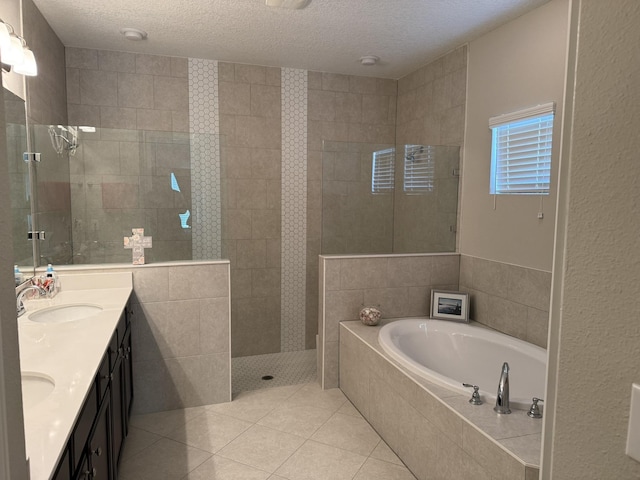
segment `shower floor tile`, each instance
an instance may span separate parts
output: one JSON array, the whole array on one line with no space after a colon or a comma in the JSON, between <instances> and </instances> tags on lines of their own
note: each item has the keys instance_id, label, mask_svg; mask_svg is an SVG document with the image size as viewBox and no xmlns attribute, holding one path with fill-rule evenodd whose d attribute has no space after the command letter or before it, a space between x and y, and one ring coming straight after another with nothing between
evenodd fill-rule
<instances>
[{"instance_id":1,"label":"shower floor tile","mask_svg":"<svg viewBox=\"0 0 640 480\"><path fill-rule=\"evenodd\" d=\"M256 390L267 388L313 382L316 380L316 349L293 352L285 352L251 356L232 358L232 391L234 396L240 392ZM263 376L272 376L271 380L263 380Z\"/></svg>"}]
</instances>

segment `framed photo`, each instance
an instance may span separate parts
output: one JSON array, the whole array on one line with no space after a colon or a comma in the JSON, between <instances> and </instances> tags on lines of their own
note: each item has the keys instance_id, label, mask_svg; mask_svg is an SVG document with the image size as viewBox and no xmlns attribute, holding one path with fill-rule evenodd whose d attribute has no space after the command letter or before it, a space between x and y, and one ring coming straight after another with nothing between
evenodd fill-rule
<instances>
[{"instance_id":1,"label":"framed photo","mask_svg":"<svg viewBox=\"0 0 640 480\"><path fill-rule=\"evenodd\" d=\"M468 323L469 319L468 306L469 308L469 297L467 293L447 291L432 290L431 295L431 318L437 319L450 320Z\"/></svg>"}]
</instances>

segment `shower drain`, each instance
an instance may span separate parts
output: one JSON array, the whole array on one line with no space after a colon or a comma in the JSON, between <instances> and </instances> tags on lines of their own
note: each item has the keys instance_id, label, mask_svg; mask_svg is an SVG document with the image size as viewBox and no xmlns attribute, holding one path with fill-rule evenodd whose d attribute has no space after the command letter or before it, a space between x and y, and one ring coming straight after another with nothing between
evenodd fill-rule
<instances>
[{"instance_id":1,"label":"shower drain","mask_svg":"<svg viewBox=\"0 0 640 480\"><path fill-rule=\"evenodd\" d=\"M262 376L261 379L265 381L272 380L274 377L271 375L264 375L266 376Z\"/></svg>"}]
</instances>

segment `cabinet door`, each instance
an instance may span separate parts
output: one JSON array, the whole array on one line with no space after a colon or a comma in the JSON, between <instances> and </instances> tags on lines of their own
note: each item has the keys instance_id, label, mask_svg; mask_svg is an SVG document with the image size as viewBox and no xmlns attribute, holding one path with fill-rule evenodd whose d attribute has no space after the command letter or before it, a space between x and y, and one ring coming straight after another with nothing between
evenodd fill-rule
<instances>
[{"instance_id":1,"label":"cabinet door","mask_svg":"<svg viewBox=\"0 0 640 480\"><path fill-rule=\"evenodd\" d=\"M113 449L114 467L118 464L122 445L125 435L125 418L124 395L123 389L124 387L124 379L122 347L119 347L120 354L114 365L114 370L112 374L111 395L113 418L112 426L113 436Z\"/></svg>"},{"instance_id":2,"label":"cabinet door","mask_svg":"<svg viewBox=\"0 0 640 480\"><path fill-rule=\"evenodd\" d=\"M68 448L65 448L64 453L61 460L58 465L58 469L53 477L53 480L70 480L71 478L70 457Z\"/></svg>"},{"instance_id":3,"label":"cabinet door","mask_svg":"<svg viewBox=\"0 0 640 480\"><path fill-rule=\"evenodd\" d=\"M134 395L133 382L132 344L131 328L129 325L123 341L123 347L124 357L123 361L124 381L124 395L125 409L126 429L125 431L128 435L128 419L131 413Z\"/></svg>"},{"instance_id":4,"label":"cabinet door","mask_svg":"<svg viewBox=\"0 0 640 480\"><path fill-rule=\"evenodd\" d=\"M73 476L74 480L91 480L92 476L92 473L89 467L88 458L84 456L76 473L74 477Z\"/></svg>"},{"instance_id":5,"label":"cabinet door","mask_svg":"<svg viewBox=\"0 0 640 480\"><path fill-rule=\"evenodd\" d=\"M113 480L113 471L111 463L111 450L110 446L111 436L111 407L110 396L107 395L102 404L91 436L87 446L87 452L91 474L90 479L107 480Z\"/></svg>"}]
</instances>

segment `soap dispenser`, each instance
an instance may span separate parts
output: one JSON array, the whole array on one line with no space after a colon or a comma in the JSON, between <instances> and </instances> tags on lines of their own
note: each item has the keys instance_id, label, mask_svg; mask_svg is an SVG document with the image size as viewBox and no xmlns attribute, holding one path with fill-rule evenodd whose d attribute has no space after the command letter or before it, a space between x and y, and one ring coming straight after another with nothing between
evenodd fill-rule
<instances>
[{"instance_id":1,"label":"soap dispenser","mask_svg":"<svg viewBox=\"0 0 640 480\"><path fill-rule=\"evenodd\" d=\"M17 286L21 284L23 280L23 275L20 271L18 265L14 265L14 273L15 285Z\"/></svg>"},{"instance_id":2,"label":"soap dispenser","mask_svg":"<svg viewBox=\"0 0 640 480\"><path fill-rule=\"evenodd\" d=\"M45 287L51 296L55 295L59 289L59 284L56 272L54 270L52 264L48 264L45 275Z\"/></svg>"}]
</instances>

